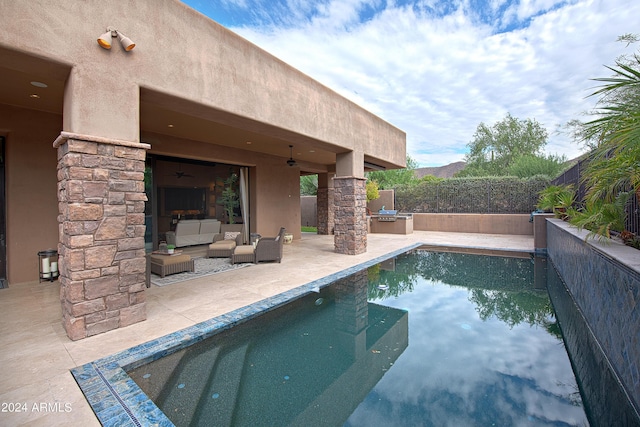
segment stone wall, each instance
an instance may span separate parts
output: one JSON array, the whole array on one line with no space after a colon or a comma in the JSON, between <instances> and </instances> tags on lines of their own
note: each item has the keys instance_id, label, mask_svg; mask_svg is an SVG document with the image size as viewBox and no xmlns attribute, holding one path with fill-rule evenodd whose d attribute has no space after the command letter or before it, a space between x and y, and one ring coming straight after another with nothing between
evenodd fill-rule
<instances>
[{"instance_id":1,"label":"stone wall","mask_svg":"<svg viewBox=\"0 0 640 427\"><path fill-rule=\"evenodd\" d=\"M124 143L97 138L67 136L55 141L58 148L59 252L61 299L64 327L70 339L76 340L142 321L146 319L145 287L144 210L146 198L144 187L146 144Z\"/></svg>"},{"instance_id":2,"label":"stone wall","mask_svg":"<svg viewBox=\"0 0 640 427\"><path fill-rule=\"evenodd\" d=\"M600 242L592 239L587 239L587 232L579 230L558 219L547 219L547 249L548 255L562 278L568 290L584 317L597 343L593 348L600 348L604 352L602 359L607 360L629 396L636 411L640 411L640 252L615 241Z\"/></svg>"},{"instance_id":3,"label":"stone wall","mask_svg":"<svg viewBox=\"0 0 640 427\"><path fill-rule=\"evenodd\" d=\"M334 246L337 253L353 255L360 254L366 252L367 246L366 194L365 182L365 178L349 177L335 177L334 179Z\"/></svg>"}]
</instances>

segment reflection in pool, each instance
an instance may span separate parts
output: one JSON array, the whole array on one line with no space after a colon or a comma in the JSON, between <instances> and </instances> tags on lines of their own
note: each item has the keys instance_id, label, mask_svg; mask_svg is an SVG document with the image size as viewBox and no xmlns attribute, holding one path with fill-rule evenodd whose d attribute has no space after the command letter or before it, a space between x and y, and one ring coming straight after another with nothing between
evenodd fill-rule
<instances>
[{"instance_id":1,"label":"reflection in pool","mask_svg":"<svg viewBox=\"0 0 640 427\"><path fill-rule=\"evenodd\" d=\"M368 425L437 425L588 425L586 415L546 290L536 287L533 259L422 251L413 251L355 274L295 302L216 335L206 340L128 373L176 425Z\"/></svg>"}]
</instances>

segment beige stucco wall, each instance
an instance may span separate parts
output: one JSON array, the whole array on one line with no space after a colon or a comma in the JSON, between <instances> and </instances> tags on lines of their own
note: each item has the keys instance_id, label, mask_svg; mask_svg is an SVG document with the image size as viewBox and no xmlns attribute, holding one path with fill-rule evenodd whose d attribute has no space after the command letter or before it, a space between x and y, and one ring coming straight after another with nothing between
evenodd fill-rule
<instances>
[{"instance_id":1,"label":"beige stucco wall","mask_svg":"<svg viewBox=\"0 0 640 427\"><path fill-rule=\"evenodd\" d=\"M404 166L406 157L404 133L221 26L176 0L137 0L106 2L99 0L72 2L65 0L32 0L25 2L5 0L0 2L3 16L3 30L0 34L0 44L72 65L65 92L64 131L131 141L139 140L139 87L165 93L250 120L257 126L264 123L270 125L256 130L276 136L291 132L342 147L384 162ZM117 46L108 51L99 47L95 41L108 25L116 27L136 42L136 48L128 54Z\"/></svg>"},{"instance_id":2,"label":"beige stucco wall","mask_svg":"<svg viewBox=\"0 0 640 427\"><path fill-rule=\"evenodd\" d=\"M386 210L394 210L395 208L394 190L379 190L379 198L368 202L367 206L374 215L378 211L384 206Z\"/></svg>"},{"instance_id":3,"label":"beige stucco wall","mask_svg":"<svg viewBox=\"0 0 640 427\"><path fill-rule=\"evenodd\" d=\"M57 152L52 146L53 141L59 133L62 123L61 116L0 105L0 133L6 137L5 169L6 183L6 212L7 278L10 284L38 279L38 264L37 251L50 248L57 249L58 235L57 174Z\"/></svg>"},{"instance_id":4,"label":"beige stucco wall","mask_svg":"<svg viewBox=\"0 0 640 427\"><path fill-rule=\"evenodd\" d=\"M256 214L255 231L264 236L276 236L281 226L285 227L288 233L292 233L295 239L301 238L301 231L299 174L296 170L291 168L282 170L282 173L276 174L272 172L279 164L279 159L268 159L270 164L256 168Z\"/></svg>"},{"instance_id":5,"label":"beige stucco wall","mask_svg":"<svg viewBox=\"0 0 640 427\"><path fill-rule=\"evenodd\" d=\"M529 222L530 214L447 214L413 213L413 230L434 231L500 234L527 235L533 235L533 223Z\"/></svg>"}]
</instances>

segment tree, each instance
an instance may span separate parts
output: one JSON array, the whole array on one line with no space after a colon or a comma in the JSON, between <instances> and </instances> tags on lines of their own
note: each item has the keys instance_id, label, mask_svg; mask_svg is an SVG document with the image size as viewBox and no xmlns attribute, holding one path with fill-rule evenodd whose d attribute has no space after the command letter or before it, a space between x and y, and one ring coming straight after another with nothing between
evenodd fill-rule
<instances>
[{"instance_id":1,"label":"tree","mask_svg":"<svg viewBox=\"0 0 640 427\"><path fill-rule=\"evenodd\" d=\"M225 186L220 199L219 203L223 205L228 218L228 224L235 224L235 217L234 210L239 206L239 202L236 190L236 183L238 179L238 174L232 173L224 182Z\"/></svg>"},{"instance_id":2,"label":"tree","mask_svg":"<svg viewBox=\"0 0 640 427\"><path fill-rule=\"evenodd\" d=\"M379 189L376 181L368 180L367 179L366 186L366 196L367 202L378 199L380 197L379 194Z\"/></svg>"},{"instance_id":3,"label":"tree","mask_svg":"<svg viewBox=\"0 0 640 427\"><path fill-rule=\"evenodd\" d=\"M614 73L611 77L594 79L604 84L590 96L599 96L596 110L591 113L598 117L579 126L577 133L587 145L593 148L590 154L590 161L585 172L583 180L587 188L585 207L572 222L579 227L584 227L599 235L609 237L609 230L623 231L625 243L637 241L635 236L624 229L624 198L627 191L632 190L640 203L640 56L636 54L618 59L615 67L606 67ZM639 40L637 36L627 34L618 38L628 44Z\"/></svg>"},{"instance_id":4,"label":"tree","mask_svg":"<svg viewBox=\"0 0 640 427\"><path fill-rule=\"evenodd\" d=\"M559 156L551 155L547 156L525 155L516 159L509 168L508 175L515 176L521 178L527 178L539 175L543 175L553 179L559 175L565 167L567 160L565 156Z\"/></svg>"},{"instance_id":5,"label":"tree","mask_svg":"<svg viewBox=\"0 0 640 427\"><path fill-rule=\"evenodd\" d=\"M318 188L318 175L305 175L300 177L300 194L303 196L316 196Z\"/></svg>"},{"instance_id":6,"label":"tree","mask_svg":"<svg viewBox=\"0 0 640 427\"><path fill-rule=\"evenodd\" d=\"M456 176L503 176L508 174L509 168L522 156L542 156L542 149L547 143L548 134L545 128L534 119L519 120L508 113L504 119L489 127L483 123L479 124L471 142L467 145L470 152L464 157L468 165Z\"/></svg>"},{"instance_id":7,"label":"tree","mask_svg":"<svg viewBox=\"0 0 640 427\"><path fill-rule=\"evenodd\" d=\"M640 56L634 54L632 62L627 65L617 60L617 67L606 67L615 73L612 77L595 79L605 83L601 88L592 94L592 96L600 95L599 108L596 112L600 117L584 124L584 139L598 142L591 154L592 159L586 171L586 181L588 188L587 197L592 201L603 198L609 202L615 200L619 192L631 186L640 202Z\"/></svg>"},{"instance_id":8,"label":"tree","mask_svg":"<svg viewBox=\"0 0 640 427\"><path fill-rule=\"evenodd\" d=\"M399 185L411 184L418 181L414 170L418 167L418 163L407 154L406 163L406 169L397 169L381 171L373 171L365 174L368 180L374 181L378 184L378 188L383 190L392 189Z\"/></svg>"}]
</instances>

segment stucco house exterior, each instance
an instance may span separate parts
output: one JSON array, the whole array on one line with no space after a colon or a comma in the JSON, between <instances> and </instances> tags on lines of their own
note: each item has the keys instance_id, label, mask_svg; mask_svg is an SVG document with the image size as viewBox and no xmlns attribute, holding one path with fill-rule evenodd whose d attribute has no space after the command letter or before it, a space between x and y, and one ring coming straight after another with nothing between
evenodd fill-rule
<instances>
[{"instance_id":1,"label":"stucco house exterior","mask_svg":"<svg viewBox=\"0 0 640 427\"><path fill-rule=\"evenodd\" d=\"M367 168L404 168L406 134L177 0L82 1L52 0L0 0L3 22L0 34L0 131L1 155L0 276L9 285L38 280L37 252L50 247L58 251L63 324L68 336L74 340L145 320L145 253L156 246L177 212L166 200L178 189L201 188L202 207L195 206L195 215L224 218L216 202L221 183L231 173L244 173L248 205L241 217L249 232L274 236L281 226L300 239L300 174L319 174L318 209L319 233L334 234L336 252L353 255L366 251L365 194L364 173ZM115 36L110 50L102 47L96 41L111 27L135 42L135 47L127 52Z\"/></svg>"}]
</instances>

